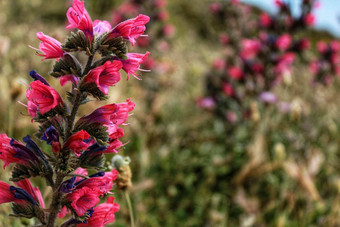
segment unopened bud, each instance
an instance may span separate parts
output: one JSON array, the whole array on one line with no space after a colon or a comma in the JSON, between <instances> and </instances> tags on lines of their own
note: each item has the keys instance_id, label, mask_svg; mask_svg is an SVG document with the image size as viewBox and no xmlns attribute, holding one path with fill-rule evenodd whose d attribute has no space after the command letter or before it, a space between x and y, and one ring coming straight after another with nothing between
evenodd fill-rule
<instances>
[{"instance_id":1,"label":"unopened bud","mask_svg":"<svg viewBox=\"0 0 340 227\"><path fill-rule=\"evenodd\" d=\"M275 159L282 161L283 160L286 158L286 154L285 147L282 143L276 143L274 147L274 151Z\"/></svg>"},{"instance_id":2,"label":"unopened bud","mask_svg":"<svg viewBox=\"0 0 340 227\"><path fill-rule=\"evenodd\" d=\"M112 158L112 163L115 169L117 169L119 173L115 182L116 182L116 188L124 191L132 187L131 177L132 179L132 173L129 165L130 161L130 158L128 157L123 157L119 155L117 155Z\"/></svg>"},{"instance_id":3,"label":"unopened bud","mask_svg":"<svg viewBox=\"0 0 340 227\"><path fill-rule=\"evenodd\" d=\"M291 118L294 120L299 120L301 116L302 112L302 108L301 104L298 100L294 100L291 105Z\"/></svg>"},{"instance_id":4,"label":"unopened bud","mask_svg":"<svg viewBox=\"0 0 340 227\"><path fill-rule=\"evenodd\" d=\"M252 102L250 105L251 115L251 120L256 123L257 122L260 120L260 114L258 110L258 106L256 102Z\"/></svg>"}]
</instances>

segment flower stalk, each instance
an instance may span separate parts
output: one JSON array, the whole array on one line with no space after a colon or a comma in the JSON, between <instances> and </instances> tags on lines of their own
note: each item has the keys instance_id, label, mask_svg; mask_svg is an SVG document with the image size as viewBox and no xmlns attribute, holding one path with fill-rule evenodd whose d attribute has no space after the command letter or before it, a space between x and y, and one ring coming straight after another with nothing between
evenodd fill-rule
<instances>
[{"instance_id":1,"label":"flower stalk","mask_svg":"<svg viewBox=\"0 0 340 227\"><path fill-rule=\"evenodd\" d=\"M10 138L5 134L0 134L0 159L5 163L4 167L14 164L11 180L19 187L12 186L0 180L0 203L14 202L13 215L18 217L37 218L43 226L52 227L56 226L57 219L68 216L63 226L73 225L80 226L102 226L115 221L114 213L119 211L119 205L114 202L114 196L109 196L106 202L99 204L100 199L111 191L119 172L114 168L104 172L105 153L116 153L122 148L123 144L120 140L124 134L122 125L126 125L129 114L134 108L135 104L129 99L122 103L105 105L99 108L92 113L77 119L77 114L80 106L86 104L88 96L101 100L107 99L109 88L118 83L121 77L121 70L126 71L128 77L130 73L136 76L136 71L140 69L140 65L143 61L135 54L129 55L128 50L128 42L134 44L136 39L145 32L145 24L149 21L149 17L142 15L120 24L112 29L108 21L101 23L92 20L84 6L84 1L74 0L72 5L66 13L70 24L66 27L78 30L69 36L64 44L53 38L48 36L41 32L37 32L37 37L41 41L37 55L49 59L57 59L50 75L60 80L61 87L68 83L72 83L72 89L67 94L68 103L61 96L56 89L52 88L45 78L35 71L31 71L30 75L34 81L30 83L26 95L28 102L26 106L33 122L39 123L39 130L36 134L38 139L46 142L51 148L43 151L34 140L28 135L22 139L26 144ZM46 178L48 185L52 187L51 202L49 209L45 209L44 200L38 188L34 188L28 178L38 176ZM83 66L70 52L85 51L88 56L87 64ZM93 64L94 56L97 52L103 60ZM88 176L88 170L101 171ZM130 197L127 204L132 213ZM111 45L100 45L106 41ZM140 57L145 59L148 54ZM100 47L98 50L92 47ZM100 39L105 36L105 40Z\"/></svg>"}]
</instances>

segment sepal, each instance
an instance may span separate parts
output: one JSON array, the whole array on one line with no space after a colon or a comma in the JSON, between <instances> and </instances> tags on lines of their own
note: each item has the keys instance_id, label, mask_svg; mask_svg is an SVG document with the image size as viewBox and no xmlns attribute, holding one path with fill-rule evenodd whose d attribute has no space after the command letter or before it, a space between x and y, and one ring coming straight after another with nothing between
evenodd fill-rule
<instances>
[{"instance_id":1,"label":"sepal","mask_svg":"<svg viewBox=\"0 0 340 227\"><path fill-rule=\"evenodd\" d=\"M65 58L60 59L58 63L57 61L53 66L52 72L50 72L50 75L56 78L67 75L72 74L78 77L82 77L81 68L81 66L77 59L73 57L73 56L69 54L65 54L64 57Z\"/></svg>"},{"instance_id":2,"label":"sepal","mask_svg":"<svg viewBox=\"0 0 340 227\"><path fill-rule=\"evenodd\" d=\"M93 45L90 39L86 38L85 33L80 30L76 31L78 32L71 32L71 34L66 40L65 44L62 45L62 49L67 52L84 51L89 51L86 49L89 49L91 53L92 48L93 50Z\"/></svg>"},{"instance_id":3,"label":"sepal","mask_svg":"<svg viewBox=\"0 0 340 227\"><path fill-rule=\"evenodd\" d=\"M106 143L109 139L107 129L109 129L105 126L99 123L93 122L80 122L78 121L75 126L74 132L84 130L88 132L92 138L94 138L99 144L103 145L107 145L107 143Z\"/></svg>"},{"instance_id":4,"label":"sepal","mask_svg":"<svg viewBox=\"0 0 340 227\"><path fill-rule=\"evenodd\" d=\"M62 120L63 119L59 117L55 117L51 119L46 119L45 121L41 122L40 126L39 124L39 129L35 134L35 136L39 139L43 136L46 130L52 125L58 132L60 137L64 137L64 128Z\"/></svg>"},{"instance_id":5,"label":"sepal","mask_svg":"<svg viewBox=\"0 0 340 227\"><path fill-rule=\"evenodd\" d=\"M105 156L102 154L96 154L98 155L86 156L80 156L79 163L80 163L79 166L83 168L94 168L98 170L104 170L105 168L104 169L105 160Z\"/></svg>"},{"instance_id":6,"label":"sepal","mask_svg":"<svg viewBox=\"0 0 340 227\"><path fill-rule=\"evenodd\" d=\"M98 42L97 43L98 47L97 48L104 56L109 55L112 53L117 56L117 57L122 59L126 59L126 55L128 51L127 44L123 37L120 37L110 38L110 33L106 33L104 34L98 38Z\"/></svg>"},{"instance_id":7,"label":"sepal","mask_svg":"<svg viewBox=\"0 0 340 227\"><path fill-rule=\"evenodd\" d=\"M95 98L99 100L107 100L108 98L109 97L105 95L105 94L100 91L96 84L97 83L90 83L86 84L83 84L80 88L81 92L86 92L90 94Z\"/></svg>"},{"instance_id":8,"label":"sepal","mask_svg":"<svg viewBox=\"0 0 340 227\"><path fill-rule=\"evenodd\" d=\"M21 205L17 203L13 203L12 206L12 208L13 214L10 214L10 216L19 217L31 218L36 217L40 220L42 224L46 224L46 216L45 214L39 207L31 205Z\"/></svg>"},{"instance_id":9,"label":"sepal","mask_svg":"<svg viewBox=\"0 0 340 227\"><path fill-rule=\"evenodd\" d=\"M37 164L38 163L32 163L30 161L28 165L24 165L18 164L14 167L12 173L12 177L10 180L15 182L28 178L38 176L40 176L45 178L48 185L52 186L53 184L53 171L52 167L48 164L41 162Z\"/></svg>"}]
</instances>

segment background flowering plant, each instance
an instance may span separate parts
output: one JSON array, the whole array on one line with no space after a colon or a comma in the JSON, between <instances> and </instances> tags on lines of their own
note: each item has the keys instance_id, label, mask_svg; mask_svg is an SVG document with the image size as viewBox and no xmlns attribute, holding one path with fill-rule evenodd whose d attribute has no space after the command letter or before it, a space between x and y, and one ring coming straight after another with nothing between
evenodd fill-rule
<instances>
[{"instance_id":1,"label":"background flowering plant","mask_svg":"<svg viewBox=\"0 0 340 227\"><path fill-rule=\"evenodd\" d=\"M334 37L311 26L305 26L291 33L281 19L277 23L283 30L258 26L262 10L252 7L244 12L239 5L230 5L225 1L218 1L210 7L212 1L152 0L111 1L85 0L86 8L93 19L111 18L110 23L111 28L127 19L143 14L150 16L151 20L147 25L147 33L150 37L138 37L134 46L129 45L129 51L144 54L148 51L152 52L140 68L153 70L147 76L126 80L124 74L113 90L109 88L107 98L100 106L124 102L120 97L132 97L131 101L138 103L133 111L134 115L123 124L130 123L128 127L123 126L125 136L119 139L124 145L124 154L131 158L131 169L126 164L130 160L111 153L105 154L108 173L113 165L119 173L114 183L115 200L120 206L120 211L115 213L115 223L106 226L128 226L130 222L129 205L124 199L124 189L129 188L136 225L143 226L339 226L339 146L339 117L338 78L330 70L331 64L324 59L336 59L336 53L322 55L317 53L317 42L322 41L329 47ZM27 78L27 73L35 68L40 75L47 75L55 61L46 60L41 64L42 57L32 57L32 51L27 45L39 47L40 41L32 30L40 31L60 41L66 37L65 28L68 24L65 14L72 1L52 1L1 0L0 5L0 102L0 126L9 137L22 138L38 131L38 123L32 124L24 106L17 104L17 100L27 105L26 87L20 83ZM279 37L285 34L291 35L291 41L306 38L310 41L310 47L301 52L293 51L295 58L287 73L267 90L247 88L249 92L240 100L229 97L212 102L208 99L204 99L208 105L215 104L214 108L206 110L196 106L197 97L205 97L212 93L207 87L212 81L207 80L206 74L214 71L216 76L211 75L208 79L215 80L214 85L221 97L226 97L222 89L221 77L225 78L227 73L210 66L214 59L230 60L227 69L237 66L243 69L239 54L242 39L258 40L260 31ZM0 205L0 223L6 226L38 225L39 220L23 218L7 218L12 213L11 202ZM39 188L48 208L50 204L51 189L41 177L30 177L31 184ZM60 79L47 81L57 91L67 104L64 92L71 90L72 83L65 77L66 85L59 88ZM321 5L313 11L316 26L327 18L320 15L333 1L320 0ZM91 113L99 107L96 101L80 105L76 120ZM226 110L235 107L229 104L235 101L240 114L234 124L226 118ZM243 82L245 78L252 79L252 72L247 70L247 75L240 80L233 80L234 89L241 94L248 84ZM37 140L31 136L43 151L58 150L58 143ZM321 69L321 76L330 75L325 83L313 76L314 69L310 63L315 61ZM14 163L4 169L0 168L2 179L8 183ZM169 37L162 33L164 25L171 23L177 31ZM275 22L278 18L279 6L272 0L273 6L269 17ZM71 52L85 66L87 59L86 52ZM267 52L254 52L278 55L292 51L280 51L275 46ZM271 59L267 55L261 58L254 54L252 61L265 62ZM76 150L71 154L76 157L87 143L83 141ZM99 81L98 91L104 92L106 85ZM86 133L79 133L74 139L87 138ZM104 66L90 76L94 80ZM280 2L293 4L300 1L285 0ZM275 64L271 61L266 69L274 69ZM267 74L275 78L275 70L270 70ZM103 217L98 215L91 224ZM106 124L107 118L97 120ZM116 137L123 134L118 128ZM89 170L89 175L96 174L94 170ZM110 206L99 206L102 211ZM116 16L122 14L123 18L116 20ZM101 112L113 107L108 105ZM210 12L220 8L217 14ZM224 110L217 114L216 108ZM104 196L99 203L107 201ZM220 100L228 101L228 106ZM257 0L264 4L268 1ZM63 190L71 190L65 186Z\"/></svg>"},{"instance_id":2,"label":"background flowering plant","mask_svg":"<svg viewBox=\"0 0 340 227\"><path fill-rule=\"evenodd\" d=\"M41 32L36 33L40 43L39 48L32 47L43 60L52 59L56 60L50 75L59 80L61 87L71 82L71 90L66 92L67 101L40 75L35 70L28 73L34 81L29 84L26 92L27 104L23 104L34 122L39 123L39 130L34 134L36 138L46 142L45 149L41 149L30 135L25 136L22 142L10 138L5 134L1 134L0 145L0 158L4 163L4 167L14 164L11 181L17 186L13 186L1 181L1 203L13 202L13 215L18 217L37 218L43 226L55 226L57 217L62 218L66 215L71 216L61 226L103 226L114 221L115 217L114 213L119 210L119 205L115 203L111 191L119 174L121 165L115 165L117 169L104 172L105 153L116 153L124 146L120 140L124 135L122 125L126 125L127 119L135 105L129 98L126 102L109 104L98 108L87 115L77 118L77 113L80 106L85 105L91 100L91 96L98 100L106 100L109 89L121 80L121 70L125 71L129 80L129 74L139 79L138 70L149 54L128 53L128 45L129 41L134 45L139 36L143 35L146 28L145 24L150 20L148 16L141 14L134 18L122 22L112 28L110 23L106 21L92 20L84 6L84 1L74 0L66 15L69 23L66 28L74 29L63 44L57 40ZM38 176L43 177L52 189L50 194L51 198L43 198L38 187L33 187L29 179ZM103 196L107 197L106 202L98 204ZM45 207L45 199L51 202L49 207ZM88 171L98 171L91 175L88 175ZM83 54L82 59L78 58Z\"/></svg>"}]
</instances>

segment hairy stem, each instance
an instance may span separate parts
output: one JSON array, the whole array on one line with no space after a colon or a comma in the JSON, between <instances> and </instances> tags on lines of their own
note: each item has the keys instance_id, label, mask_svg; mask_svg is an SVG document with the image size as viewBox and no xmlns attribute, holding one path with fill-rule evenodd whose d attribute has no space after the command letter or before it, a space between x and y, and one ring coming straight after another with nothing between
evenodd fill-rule
<instances>
[{"instance_id":1,"label":"hairy stem","mask_svg":"<svg viewBox=\"0 0 340 227\"><path fill-rule=\"evenodd\" d=\"M51 212L49 215L48 220L47 227L54 227L55 225L56 219L61 207L61 202L62 194L60 191L60 186L64 180L65 176L67 176L66 172L68 168L65 169L61 171L60 171L59 167L55 169L56 179L53 188L53 194L52 201L50 207ZM82 94L77 87L73 89L76 94L71 112L71 113L67 118L67 123L65 135L64 139L64 143L67 141L72 134L75 118L77 114L79 108L81 104L81 98ZM91 55L88 59L83 75L84 76L88 73L91 68L92 63L93 59L93 55ZM59 158L63 159L68 157L69 156L69 152L63 152L63 150L61 150ZM80 82L78 88L81 84L81 80Z\"/></svg>"}]
</instances>

